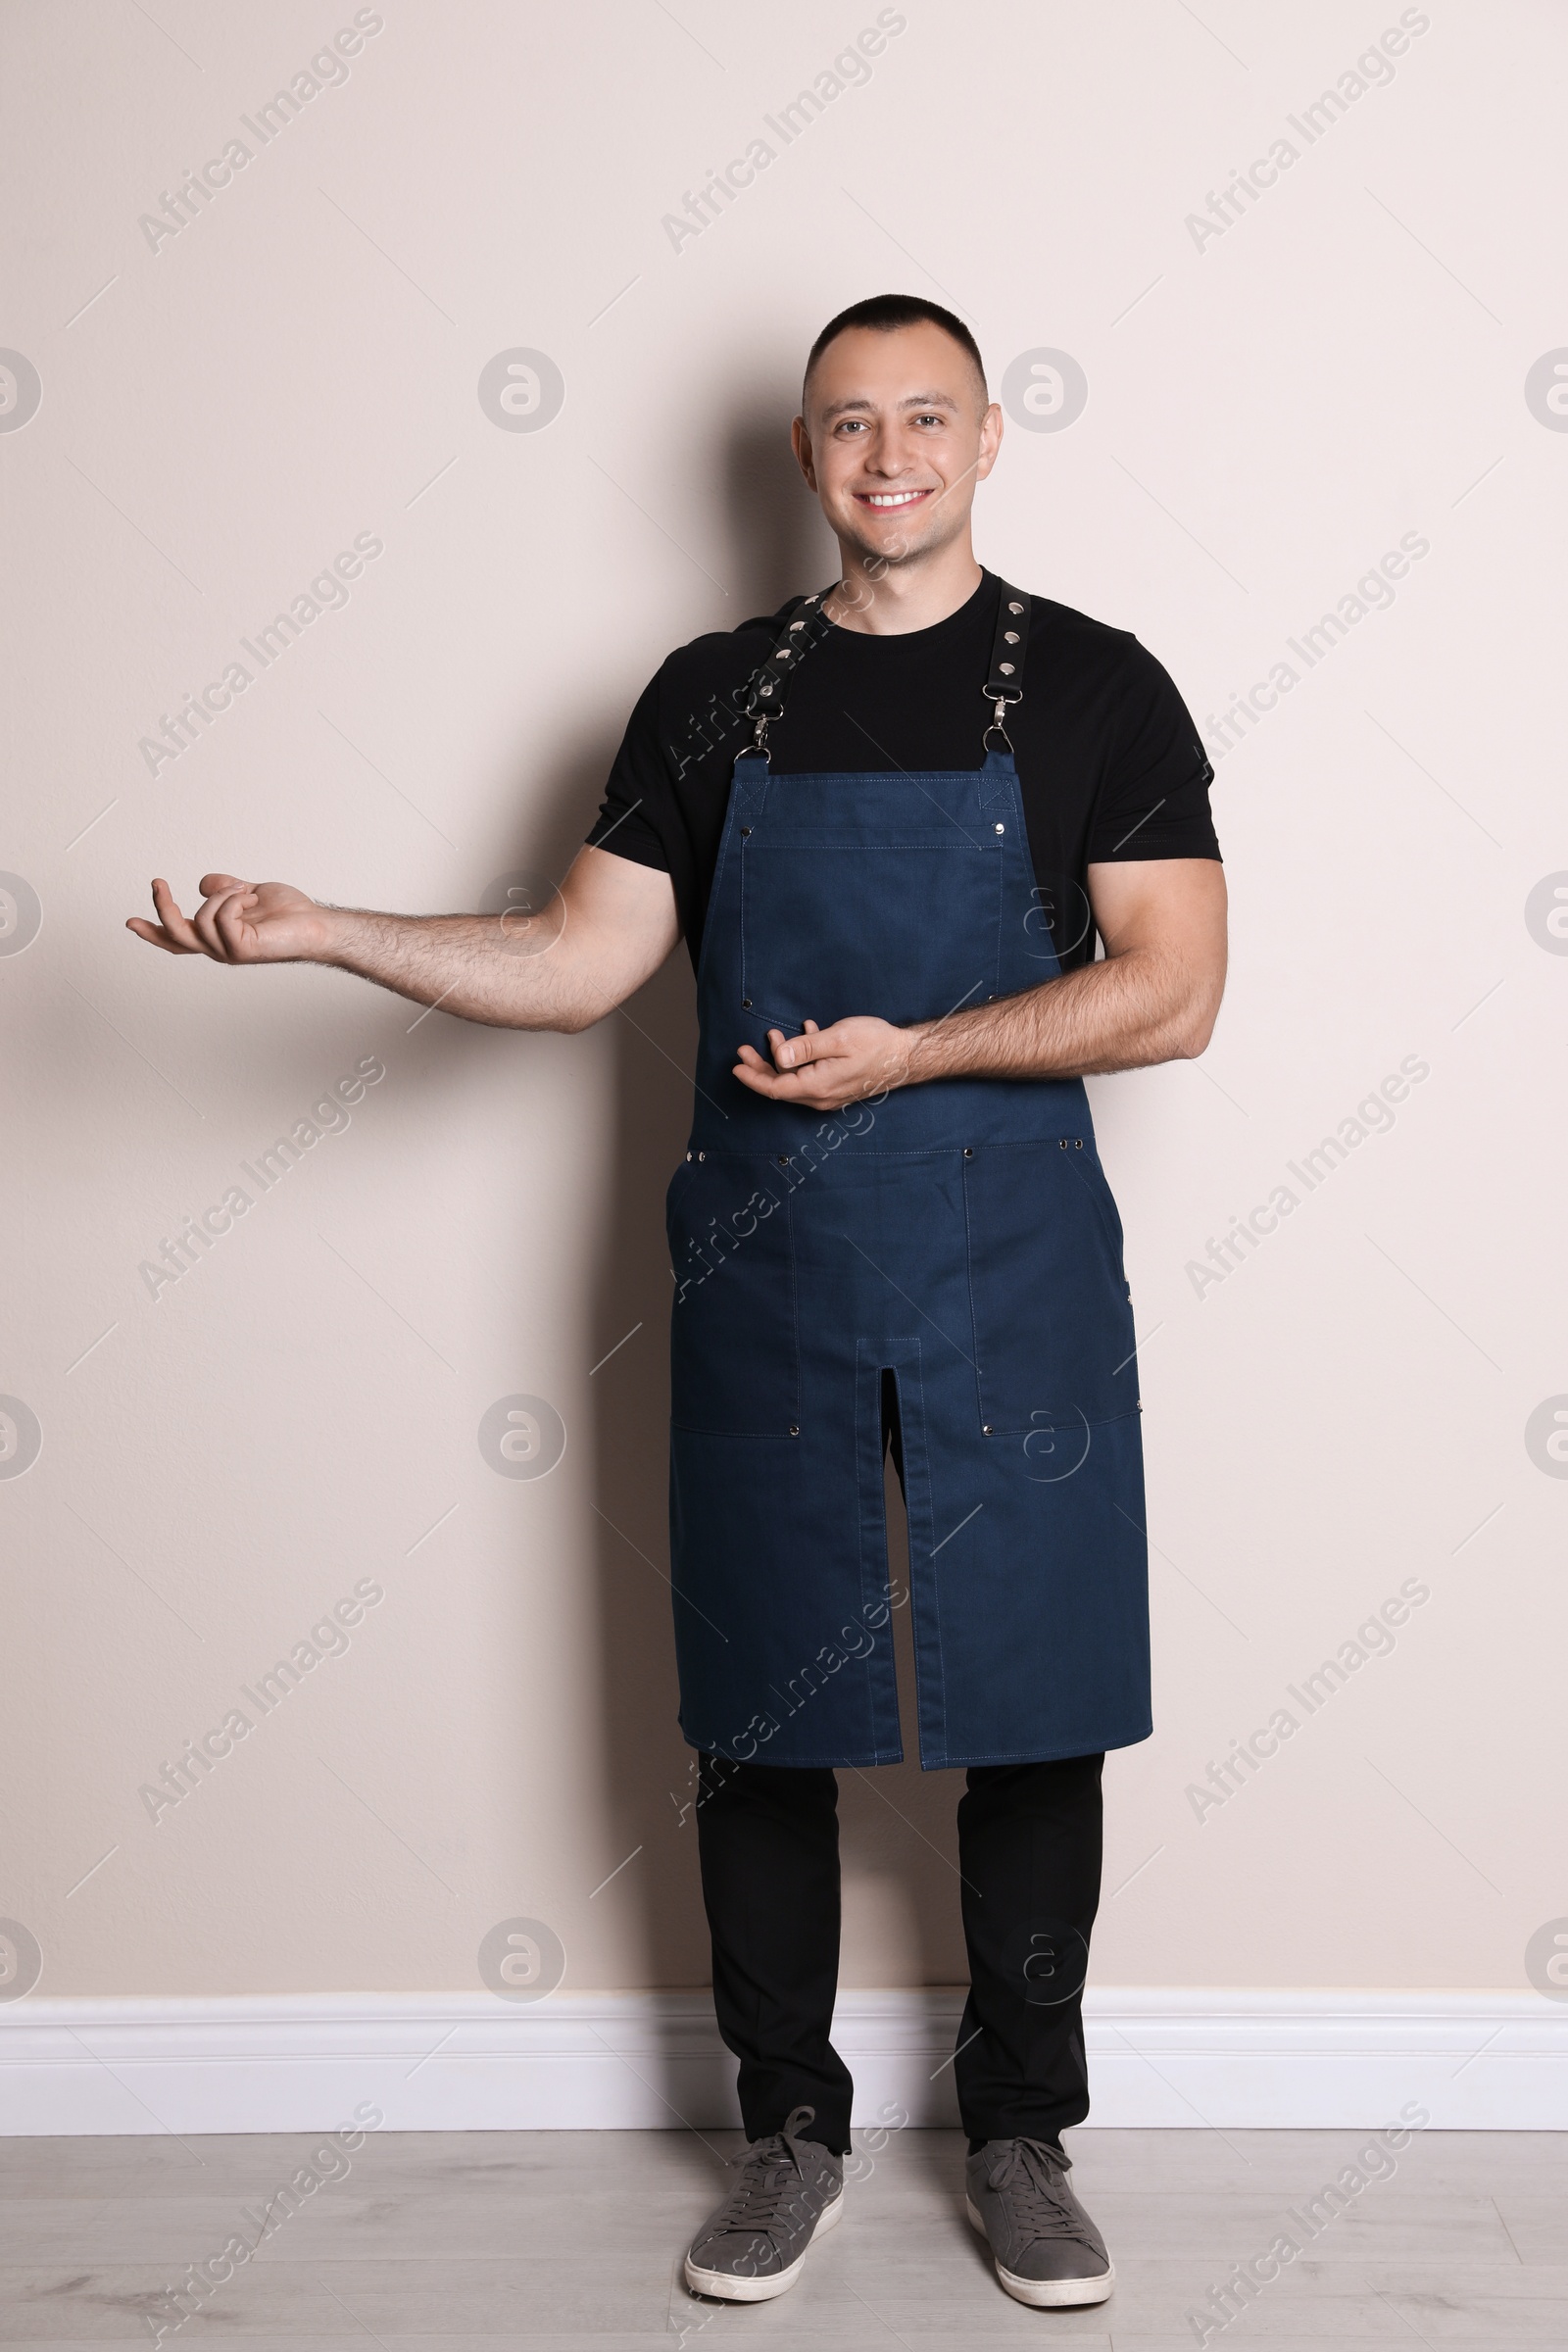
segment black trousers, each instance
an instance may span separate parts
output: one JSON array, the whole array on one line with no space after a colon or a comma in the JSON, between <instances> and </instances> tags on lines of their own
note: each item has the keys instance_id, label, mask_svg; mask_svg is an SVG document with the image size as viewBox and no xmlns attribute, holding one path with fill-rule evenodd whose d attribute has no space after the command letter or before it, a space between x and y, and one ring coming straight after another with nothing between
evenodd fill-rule
<instances>
[{"instance_id":1,"label":"black trousers","mask_svg":"<svg viewBox=\"0 0 1568 2352\"><path fill-rule=\"evenodd\" d=\"M1052 2141L1090 2111L1080 2001L1102 1878L1102 1755L968 1769L957 1815L961 1905L971 1985L956 2037L955 2072L961 2122L973 2140L1028 2135ZM837 1782L834 1770L738 1763L704 1753L700 1761L697 1817L704 1896L711 1935L714 2004L721 2037L739 2060L739 2098L748 2138L773 2134L801 2103L816 2111L805 2134L841 2153L849 2150L853 2078L829 2039L841 1945Z\"/></svg>"}]
</instances>

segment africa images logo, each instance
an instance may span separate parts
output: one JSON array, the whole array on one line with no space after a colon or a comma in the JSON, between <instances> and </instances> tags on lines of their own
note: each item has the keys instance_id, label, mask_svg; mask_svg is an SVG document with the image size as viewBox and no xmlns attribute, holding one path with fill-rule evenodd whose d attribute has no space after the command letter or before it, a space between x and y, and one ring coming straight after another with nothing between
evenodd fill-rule
<instances>
[{"instance_id":1,"label":"africa images logo","mask_svg":"<svg viewBox=\"0 0 1568 2352\"><path fill-rule=\"evenodd\" d=\"M1054 432L1072 425L1087 406L1089 387L1084 368L1069 353L1051 347L1037 347L1019 354L1004 370L1000 387L1003 406L1015 423L1032 432Z\"/></svg>"},{"instance_id":2,"label":"africa images logo","mask_svg":"<svg viewBox=\"0 0 1568 2352\"><path fill-rule=\"evenodd\" d=\"M478 1446L484 1459L497 1474L514 1480L531 1480L548 1475L562 1459L566 1446L566 1431L561 1415L549 1401L532 1395L514 1394L498 1398L483 1414L478 1429Z\"/></svg>"},{"instance_id":3,"label":"africa images logo","mask_svg":"<svg viewBox=\"0 0 1568 2352\"><path fill-rule=\"evenodd\" d=\"M37 369L24 355L10 349L0 349L0 432L17 431L28 423L41 403L42 389Z\"/></svg>"},{"instance_id":4,"label":"africa images logo","mask_svg":"<svg viewBox=\"0 0 1568 2352\"><path fill-rule=\"evenodd\" d=\"M530 347L513 347L497 353L483 368L476 386L479 405L492 423L509 432L533 432L549 424L563 408L565 388L562 371L549 355Z\"/></svg>"},{"instance_id":5,"label":"africa images logo","mask_svg":"<svg viewBox=\"0 0 1568 2352\"><path fill-rule=\"evenodd\" d=\"M24 1400L13 1396L0 1396L0 1478L9 1479L25 1475L37 1458L42 1446L42 1431L38 1418Z\"/></svg>"},{"instance_id":6,"label":"africa images logo","mask_svg":"<svg viewBox=\"0 0 1568 2352\"><path fill-rule=\"evenodd\" d=\"M1524 388L1526 403L1538 422L1554 431L1568 431L1568 347L1558 347L1544 353L1526 373Z\"/></svg>"},{"instance_id":7,"label":"africa images logo","mask_svg":"<svg viewBox=\"0 0 1568 2352\"><path fill-rule=\"evenodd\" d=\"M25 878L12 872L0 872L0 956L23 953L37 935L42 919L42 907L36 892Z\"/></svg>"}]
</instances>

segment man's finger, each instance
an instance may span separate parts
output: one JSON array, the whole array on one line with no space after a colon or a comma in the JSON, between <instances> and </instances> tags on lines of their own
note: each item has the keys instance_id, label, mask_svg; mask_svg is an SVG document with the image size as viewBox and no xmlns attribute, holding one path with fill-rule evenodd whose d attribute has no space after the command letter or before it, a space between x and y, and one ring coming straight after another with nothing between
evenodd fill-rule
<instances>
[{"instance_id":1,"label":"man's finger","mask_svg":"<svg viewBox=\"0 0 1568 2352\"><path fill-rule=\"evenodd\" d=\"M737 1063L733 1074L753 1091L772 1099L785 1100L799 1100L801 1082L798 1078L792 1079L769 1068L765 1063L759 1062L755 1064Z\"/></svg>"},{"instance_id":2,"label":"man's finger","mask_svg":"<svg viewBox=\"0 0 1568 2352\"><path fill-rule=\"evenodd\" d=\"M162 929L138 917L126 918L126 928L141 939L174 956L193 952L181 946L168 936Z\"/></svg>"},{"instance_id":3,"label":"man's finger","mask_svg":"<svg viewBox=\"0 0 1568 2352\"><path fill-rule=\"evenodd\" d=\"M241 882L220 896L208 896L194 917L193 926L207 953L217 960L232 961L230 944L219 929L217 919L220 911L231 904L240 902L250 887Z\"/></svg>"},{"instance_id":4,"label":"man's finger","mask_svg":"<svg viewBox=\"0 0 1568 2352\"><path fill-rule=\"evenodd\" d=\"M203 953L202 944L174 900L167 880L160 877L153 880L152 887L153 902L164 938L157 944L168 942L175 953Z\"/></svg>"},{"instance_id":5,"label":"man's finger","mask_svg":"<svg viewBox=\"0 0 1568 2352\"><path fill-rule=\"evenodd\" d=\"M752 1091L773 1100L792 1102L804 1107L825 1109L837 1107L854 1097L839 1085L816 1078L808 1073L782 1074L768 1070L765 1064L753 1068L738 1063L732 1073Z\"/></svg>"},{"instance_id":6,"label":"man's finger","mask_svg":"<svg viewBox=\"0 0 1568 2352\"><path fill-rule=\"evenodd\" d=\"M813 1020L805 1023L805 1033L792 1039L786 1039L782 1030L774 1029L768 1032L776 1066L785 1071L805 1067L812 1061L830 1054L835 1051Z\"/></svg>"},{"instance_id":7,"label":"man's finger","mask_svg":"<svg viewBox=\"0 0 1568 2352\"><path fill-rule=\"evenodd\" d=\"M223 947L227 958L232 961L242 960L246 945L243 909L254 901L254 894L250 893L246 885L220 899L214 905L213 916L214 928Z\"/></svg>"}]
</instances>

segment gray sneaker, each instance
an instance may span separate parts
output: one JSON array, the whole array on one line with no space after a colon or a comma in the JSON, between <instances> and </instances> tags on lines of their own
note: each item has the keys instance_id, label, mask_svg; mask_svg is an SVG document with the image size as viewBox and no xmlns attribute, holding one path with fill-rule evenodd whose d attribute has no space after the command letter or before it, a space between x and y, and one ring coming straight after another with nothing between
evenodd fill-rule
<instances>
[{"instance_id":1,"label":"gray sneaker","mask_svg":"<svg viewBox=\"0 0 1568 2352\"><path fill-rule=\"evenodd\" d=\"M813 2236L835 2226L842 2217L844 2159L820 2144L798 2136L801 2127L814 2119L814 2109L801 2106L792 2112L781 2132L752 2143L737 2166L737 2179L727 2197L698 2231L685 2257L685 2283L695 2293L737 2301L759 2301L775 2297L797 2282Z\"/></svg>"},{"instance_id":2,"label":"gray sneaker","mask_svg":"<svg viewBox=\"0 0 1568 2352\"><path fill-rule=\"evenodd\" d=\"M988 2237L1000 2282L1014 2299L1033 2306L1090 2305L1106 2300L1114 2285L1114 2273L1102 2237L1069 2186L1066 2176L1071 2164L1058 2145L1029 2137L991 2140L966 2160L967 2218Z\"/></svg>"}]
</instances>

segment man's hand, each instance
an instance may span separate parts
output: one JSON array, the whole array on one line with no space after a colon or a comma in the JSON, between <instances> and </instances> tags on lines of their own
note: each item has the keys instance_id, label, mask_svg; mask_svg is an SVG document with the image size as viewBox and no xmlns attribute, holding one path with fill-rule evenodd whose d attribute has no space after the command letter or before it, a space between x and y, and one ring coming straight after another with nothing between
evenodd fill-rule
<instances>
[{"instance_id":1,"label":"man's hand","mask_svg":"<svg viewBox=\"0 0 1568 2352\"><path fill-rule=\"evenodd\" d=\"M805 1033L789 1040L779 1028L767 1032L773 1057L772 1066L751 1045L740 1045L734 1075L754 1092L809 1108L829 1110L890 1091L906 1083L910 1074L910 1034L877 1017L847 1017L821 1030L813 1020L805 1022Z\"/></svg>"},{"instance_id":2,"label":"man's hand","mask_svg":"<svg viewBox=\"0 0 1568 2352\"><path fill-rule=\"evenodd\" d=\"M286 884L270 882L258 885L216 871L201 877L202 904L190 918L183 915L165 879L155 879L151 888L158 922L128 917L126 927L138 937L173 955L203 955L225 964L243 964L318 958L329 939L329 914L305 894Z\"/></svg>"}]
</instances>

